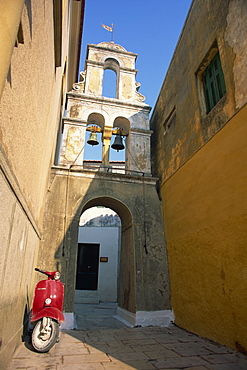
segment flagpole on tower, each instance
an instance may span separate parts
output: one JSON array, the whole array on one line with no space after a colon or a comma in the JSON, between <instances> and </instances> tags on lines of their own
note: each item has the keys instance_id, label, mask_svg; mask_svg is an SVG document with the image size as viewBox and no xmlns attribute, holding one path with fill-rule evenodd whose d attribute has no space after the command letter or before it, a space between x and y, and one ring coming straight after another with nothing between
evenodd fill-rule
<instances>
[{"instance_id":1,"label":"flagpole on tower","mask_svg":"<svg viewBox=\"0 0 247 370\"><path fill-rule=\"evenodd\" d=\"M111 42L115 42L113 41L114 29L114 25L112 22L111 26L112 30L111 35Z\"/></svg>"}]
</instances>

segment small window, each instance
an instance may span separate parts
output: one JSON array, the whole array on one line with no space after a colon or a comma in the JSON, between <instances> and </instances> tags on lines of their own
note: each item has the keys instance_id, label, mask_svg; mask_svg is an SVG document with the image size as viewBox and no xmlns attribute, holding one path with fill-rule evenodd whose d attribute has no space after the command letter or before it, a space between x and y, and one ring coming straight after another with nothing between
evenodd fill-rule
<instances>
[{"instance_id":1,"label":"small window","mask_svg":"<svg viewBox=\"0 0 247 370\"><path fill-rule=\"evenodd\" d=\"M218 102L222 98L226 92L225 82L220 60L219 51L214 57L203 73L202 78L205 98L206 106L206 112L209 113Z\"/></svg>"},{"instance_id":2,"label":"small window","mask_svg":"<svg viewBox=\"0 0 247 370\"><path fill-rule=\"evenodd\" d=\"M171 126L175 126L176 122L176 111L174 107L173 109L166 120L164 124L164 135L168 132L171 127Z\"/></svg>"},{"instance_id":3,"label":"small window","mask_svg":"<svg viewBox=\"0 0 247 370\"><path fill-rule=\"evenodd\" d=\"M59 68L62 64L62 11L63 7L62 0L53 0L53 8L54 28L54 50L55 66Z\"/></svg>"}]
</instances>

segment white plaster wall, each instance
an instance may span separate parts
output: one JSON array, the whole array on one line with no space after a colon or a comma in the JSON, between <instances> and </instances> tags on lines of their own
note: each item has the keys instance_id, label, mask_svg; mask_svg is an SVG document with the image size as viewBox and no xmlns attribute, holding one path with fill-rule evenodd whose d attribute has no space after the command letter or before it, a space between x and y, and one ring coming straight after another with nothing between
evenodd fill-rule
<instances>
[{"instance_id":1,"label":"white plaster wall","mask_svg":"<svg viewBox=\"0 0 247 370\"><path fill-rule=\"evenodd\" d=\"M120 229L117 227L79 227L79 232L78 243L96 243L100 244L100 248L99 257L108 257L108 262L99 262L98 289L98 295L99 301L104 302L117 302L118 271L119 249L119 241ZM85 296L89 292L85 291Z\"/></svg>"}]
</instances>

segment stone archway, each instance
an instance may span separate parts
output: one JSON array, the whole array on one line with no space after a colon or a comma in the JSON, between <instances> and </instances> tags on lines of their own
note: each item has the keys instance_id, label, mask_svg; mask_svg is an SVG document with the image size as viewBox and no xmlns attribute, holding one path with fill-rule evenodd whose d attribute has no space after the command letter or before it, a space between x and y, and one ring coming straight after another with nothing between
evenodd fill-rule
<instances>
[{"instance_id":1,"label":"stone archway","mask_svg":"<svg viewBox=\"0 0 247 370\"><path fill-rule=\"evenodd\" d=\"M119 278L118 305L124 309L133 313L135 313L136 309L136 299L135 278L136 274L135 267L135 258L133 238L133 218L130 211L127 206L118 200L112 197L96 197L87 202L82 208L82 212L94 206L104 206L110 208L116 212L119 216L121 220L122 225L121 232L121 246L120 255Z\"/></svg>"}]
</instances>

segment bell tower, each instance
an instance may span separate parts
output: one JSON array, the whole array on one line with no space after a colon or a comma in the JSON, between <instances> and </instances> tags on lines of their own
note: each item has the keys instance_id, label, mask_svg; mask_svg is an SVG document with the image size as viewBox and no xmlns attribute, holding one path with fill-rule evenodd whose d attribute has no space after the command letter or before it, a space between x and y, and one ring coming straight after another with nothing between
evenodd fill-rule
<instances>
[{"instance_id":1,"label":"bell tower","mask_svg":"<svg viewBox=\"0 0 247 370\"><path fill-rule=\"evenodd\" d=\"M47 214L43 244L49 245L49 250L61 268L66 288L65 293L65 312L73 316L76 281L76 269L78 249L78 235L80 218L84 211L94 206L102 206L110 208L118 214L121 220L121 234L119 238L119 267L113 279L118 280L118 316L132 325L169 325L172 319L170 300L168 267L163 222L160 203L156 188L157 178L151 177L150 140L152 132L149 127L149 115L151 107L145 104L145 97L138 92L140 85L136 80L137 71L135 67L137 55L112 42L103 42L97 45L88 45L84 71L80 73L80 80L67 95L67 108L63 123L63 133L59 163L53 166L51 176L51 183L48 194L49 213ZM115 82L116 90L115 97L102 96L105 72L108 68L116 75ZM96 145L100 139L102 143L101 161L84 161L84 150L86 145ZM121 150L125 150L125 161L117 164L109 160L111 150ZM91 134L86 143L87 131ZM97 290L92 292L97 296Z\"/></svg>"},{"instance_id":2,"label":"bell tower","mask_svg":"<svg viewBox=\"0 0 247 370\"><path fill-rule=\"evenodd\" d=\"M125 169L126 173L139 172L151 177L150 150L150 140L151 132L149 128L149 114L151 107L144 103L145 97L137 91L141 84L135 81L137 72L135 65L137 54L126 51L123 47L112 42L103 42L97 45L88 45L84 71L80 73L80 82L73 84L73 90L68 94L67 109L66 117L63 122L63 134L62 149L60 159L61 164L83 165L86 131L91 131L94 135L96 141L96 135L101 136L102 144L102 168L111 167L109 161L110 150L114 150L111 146L111 141L114 137L118 144L123 145L121 139L125 138ZM102 96L104 80L104 74L107 69L113 70L116 75L116 98L111 98Z\"/></svg>"}]
</instances>

